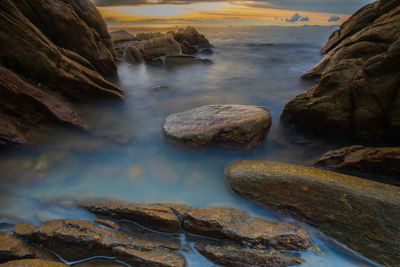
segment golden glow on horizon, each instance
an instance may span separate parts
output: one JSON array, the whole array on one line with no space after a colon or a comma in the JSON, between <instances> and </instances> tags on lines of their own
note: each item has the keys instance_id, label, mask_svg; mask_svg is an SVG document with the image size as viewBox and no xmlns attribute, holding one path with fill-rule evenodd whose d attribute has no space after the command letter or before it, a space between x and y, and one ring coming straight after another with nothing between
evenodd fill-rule
<instances>
[{"instance_id":1,"label":"golden glow on horizon","mask_svg":"<svg viewBox=\"0 0 400 267\"><path fill-rule=\"evenodd\" d=\"M99 7L98 8L104 17L108 19L108 23L115 27L150 26L155 25L159 26L182 25L289 25L328 25L339 24L349 17L349 15L343 14L338 14L289 10L284 10L273 8L266 8L254 7L243 4L243 0L230 3L212 3L181 5L160 5L138 6ZM296 12L303 17L309 17L308 21L287 22L286 19L290 19ZM339 21L332 22L328 22L329 18L333 16L341 17Z\"/></svg>"}]
</instances>

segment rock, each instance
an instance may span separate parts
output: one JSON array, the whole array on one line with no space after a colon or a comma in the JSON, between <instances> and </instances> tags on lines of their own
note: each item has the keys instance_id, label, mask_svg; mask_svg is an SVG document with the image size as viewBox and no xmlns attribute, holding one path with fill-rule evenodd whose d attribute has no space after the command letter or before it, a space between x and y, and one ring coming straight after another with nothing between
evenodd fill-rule
<instances>
[{"instance_id":1,"label":"rock","mask_svg":"<svg viewBox=\"0 0 400 267\"><path fill-rule=\"evenodd\" d=\"M162 56L179 55L182 53L180 45L175 40L171 34L167 34L160 37L155 38L147 40L148 41L143 42L143 46L142 50L143 58L148 61Z\"/></svg>"},{"instance_id":2,"label":"rock","mask_svg":"<svg viewBox=\"0 0 400 267\"><path fill-rule=\"evenodd\" d=\"M208 49L212 47L212 46L208 40L206 39L204 35L199 33L194 27L188 26L189 27L179 29L176 31L172 33L176 41L181 44L182 52L185 54L192 54L196 53L201 49Z\"/></svg>"},{"instance_id":3,"label":"rock","mask_svg":"<svg viewBox=\"0 0 400 267\"><path fill-rule=\"evenodd\" d=\"M125 58L127 62L134 64L145 62L143 56L141 52L135 45L132 45L128 47L125 52Z\"/></svg>"},{"instance_id":4,"label":"rock","mask_svg":"<svg viewBox=\"0 0 400 267\"><path fill-rule=\"evenodd\" d=\"M258 218L250 217L246 212L228 207L216 207L214 208L197 208L192 210L185 214L184 219L184 228L190 234L201 235L219 239L226 239L243 243L252 247L263 248L263 249L272 247L276 249L303 250L310 246L310 238L306 231L292 224L280 222L273 222Z\"/></svg>"},{"instance_id":5,"label":"rock","mask_svg":"<svg viewBox=\"0 0 400 267\"><path fill-rule=\"evenodd\" d=\"M123 42L130 41L136 41L137 39L134 35L125 30L120 30L116 31L110 32L111 40L112 38L113 43Z\"/></svg>"},{"instance_id":6,"label":"rock","mask_svg":"<svg viewBox=\"0 0 400 267\"><path fill-rule=\"evenodd\" d=\"M54 251L64 259L70 261L79 260L97 255L115 257L119 260L135 266L185 266L185 260L183 256L175 251L179 248L177 244L154 240L149 240L130 234L119 231L115 231L94 225L88 221L71 219L64 220L52 220L48 221L22 236L27 239Z\"/></svg>"},{"instance_id":7,"label":"rock","mask_svg":"<svg viewBox=\"0 0 400 267\"><path fill-rule=\"evenodd\" d=\"M171 140L189 146L202 146L214 143L218 145L233 147L239 147L250 148L260 144L267 134L271 124L271 118L269 110L265 107L240 105L208 105L186 111L168 116L163 127L164 134Z\"/></svg>"},{"instance_id":8,"label":"rock","mask_svg":"<svg viewBox=\"0 0 400 267\"><path fill-rule=\"evenodd\" d=\"M16 225L24 222L22 219L12 216L4 215L0 215L0 229L12 227Z\"/></svg>"},{"instance_id":9,"label":"rock","mask_svg":"<svg viewBox=\"0 0 400 267\"><path fill-rule=\"evenodd\" d=\"M175 67L184 65L203 64L208 64L212 63L212 61L208 59L202 59L197 57L185 55L176 55L174 56L166 56L164 60L164 63L165 67Z\"/></svg>"},{"instance_id":10,"label":"rock","mask_svg":"<svg viewBox=\"0 0 400 267\"><path fill-rule=\"evenodd\" d=\"M70 266L61 262L47 260L35 259L23 259L25 260L20 260L10 261L0 265L0 266L5 267L66 267Z\"/></svg>"},{"instance_id":11,"label":"rock","mask_svg":"<svg viewBox=\"0 0 400 267\"><path fill-rule=\"evenodd\" d=\"M400 177L400 147L374 147L350 146L330 151L321 156L319 160L315 162L315 165L336 169L382 175L386 175L396 177Z\"/></svg>"},{"instance_id":12,"label":"rock","mask_svg":"<svg viewBox=\"0 0 400 267\"><path fill-rule=\"evenodd\" d=\"M103 20L91 1L66 0L62 1L50 0L24 0L20 1L10 0L5 0L0 2L0 39L1 85L0 99L1 107L0 112L1 144L5 145L14 144L27 144L31 141L24 131L33 127L39 122L46 120L56 120L84 128L85 124L71 107L66 98L73 100L90 100L101 97L122 98L122 92L118 87L104 79L102 75L112 75L116 73L116 65L114 59L114 51L110 38Z\"/></svg>"},{"instance_id":13,"label":"rock","mask_svg":"<svg viewBox=\"0 0 400 267\"><path fill-rule=\"evenodd\" d=\"M24 242L23 240L17 237L10 235L6 235L0 232L0 263L4 263L4 262L13 260L22 259L32 258L51 259L53 258L51 254L47 252L41 250Z\"/></svg>"},{"instance_id":14,"label":"rock","mask_svg":"<svg viewBox=\"0 0 400 267\"><path fill-rule=\"evenodd\" d=\"M125 267L128 265L109 259L94 259L90 260L79 263L72 265L75 267Z\"/></svg>"},{"instance_id":15,"label":"rock","mask_svg":"<svg viewBox=\"0 0 400 267\"><path fill-rule=\"evenodd\" d=\"M154 32L156 33L138 33L135 35L136 39L140 41L144 41L156 38L162 37L163 35L163 34L159 32Z\"/></svg>"},{"instance_id":16,"label":"rock","mask_svg":"<svg viewBox=\"0 0 400 267\"><path fill-rule=\"evenodd\" d=\"M297 96L286 104L281 120L292 128L329 137L372 139L396 138L400 133L400 92L400 37L399 33L400 21L400 1L384 0L366 6L356 13L333 34L322 51L329 53L314 67L303 74L302 78L320 78L318 84L305 92Z\"/></svg>"},{"instance_id":17,"label":"rock","mask_svg":"<svg viewBox=\"0 0 400 267\"><path fill-rule=\"evenodd\" d=\"M195 247L202 255L210 260L216 264L223 266L245 267L258 266L268 266L272 267L287 266L291 266L299 264L303 262L300 258L293 255L293 254L282 252L284 253L273 250L258 250L246 248L242 248L228 245L229 246L222 246L207 244L196 244Z\"/></svg>"},{"instance_id":18,"label":"rock","mask_svg":"<svg viewBox=\"0 0 400 267\"><path fill-rule=\"evenodd\" d=\"M252 160L232 162L226 169L225 174L233 190L241 195L264 205L293 215L318 228L323 232L356 251L381 264L392 266L400 264L400 248L398 244L400 240L400 188L395 186L387 185L372 181L320 169L284 163Z\"/></svg>"},{"instance_id":19,"label":"rock","mask_svg":"<svg viewBox=\"0 0 400 267\"><path fill-rule=\"evenodd\" d=\"M148 228L164 232L173 233L180 231L180 220L177 215L177 211L171 206L160 204L144 205L132 204L120 201L110 200L83 200L79 202L80 206L96 214L113 218L132 220Z\"/></svg>"}]
</instances>

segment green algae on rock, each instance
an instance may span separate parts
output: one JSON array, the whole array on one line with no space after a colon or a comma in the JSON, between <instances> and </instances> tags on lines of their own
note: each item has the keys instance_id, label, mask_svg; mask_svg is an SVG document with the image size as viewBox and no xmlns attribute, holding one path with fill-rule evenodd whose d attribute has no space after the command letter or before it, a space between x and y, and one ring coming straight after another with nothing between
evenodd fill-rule
<instances>
[{"instance_id":1,"label":"green algae on rock","mask_svg":"<svg viewBox=\"0 0 400 267\"><path fill-rule=\"evenodd\" d=\"M288 213L313 225L323 232L356 251L373 260L386 265L400 265L400 246L398 246L400 239L400 187L388 185L355 177L315 168L277 162L250 160L232 162L225 170L226 177L234 191L241 195L268 207Z\"/></svg>"},{"instance_id":2,"label":"green algae on rock","mask_svg":"<svg viewBox=\"0 0 400 267\"><path fill-rule=\"evenodd\" d=\"M250 148L259 145L268 133L271 123L271 116L268 108L259 106L245 105L207 105L168 116L163 127L164 134L172 141L176 143L194 147L215 144L221 146L239 148Z\"/></svg>"}]
</instances>

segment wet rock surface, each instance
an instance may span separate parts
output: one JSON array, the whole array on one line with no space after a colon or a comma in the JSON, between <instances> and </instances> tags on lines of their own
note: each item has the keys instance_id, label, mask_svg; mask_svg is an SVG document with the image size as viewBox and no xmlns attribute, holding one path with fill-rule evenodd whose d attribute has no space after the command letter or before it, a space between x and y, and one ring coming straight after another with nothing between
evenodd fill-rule
<instances>
[{"instance_id":1,"label":"wet rock surface","mask_svg":"<svg viewBox=\"0 0 400 267\"><path fill-rule=\"evenodd\" d=\"M315 168L284 163L252 160L234 162L228 166L225 172L228 180L234 191L265 206L291 214L315 226L323 232L341 242L347 246L369 258L382 264L392 266L400 263L398 256L400 253L398 244L400 235L400 187L393 186Z\"/></svg>"},{"instance_id":2,"label":"wet rock surface","mask_svg":"<svg viewBox=\"0 0 400 267\"><path fill-rule=\"evenodd\" d=\"M396 138L400 132L400 96L399 92L400 84L400 39L399 35L400 21L400 2L395 0L382 0L365 6L342 25L339 30L333 33L322 51L327 53L323 59L311 69L303 74L303 78L319 78L318 84L305 92L297 96L286 104L281 119L292 128L311 133L332 137L371 139Z\"/></svg>"},{"instance_id":3,"label":"wet rock surface","mask_svg":"<svg viewBox=\"0 0 400 267\"><path fill-rule=\"evenodd\" d=\"M318 166L321 166L333 169L352 171L371 174L384 175L400 178L400 147L373 147L351 146L329 151L320 157L314 164Z\"/></svg>"},{"instance_id":4,"label":"wet rock surface","mask_svg":"<svg viewBox=\"0 0 400 267\"><path fill-rule=\"evenodd\" d=\"M271 123L271 118L269 110L265 107L240 105L209 105L174 114L168 116L163 127L164 134L172 141L181 144L189 146L201 146L215 144L222 146L246 148L250 148L260 144L268 133Z\"/></svg>"},{"instance_id":5,"label":"wet rock surface","mask_svg":"<svg viewBox=\"0 0 400 267\"><path fill-rule=\"evenodd\" d=\"M18 260L10 261L0 265L0 266L7 267L65 267L70 266L61 262L53 261L49 260L33 259L26 259L22 260Z\"/></svg>"},{"instance_id":6,"label":"wet rock surface","mask_svg":"<svg viewBox=\"0 0 400 267\"><path fill-rule=\"evenodd\" d=\"M244 211L226 207L218 207L214 208L201 208L193 209L184 216L184 228L188 233L193 234L212 237L212 238L234 240L252 247L263 248L268 248L296 250L302 250L307 249L310 245L310 238L306 231L292 224L280 222L276 223L258 218L251 217Z\"/></svg>"},{"instance_id":7,"label":"wet rock surface","mask_svg":"<svg viewBox=\"0 0 400 267\"><path fill-rule=\"evenodd\" d=\"M1 78L0 103L2 103L0 111L1 145L26 145L31 142L30 137L25 134L26 130L43 121L60 121L81 128L85 128L85 124L68 102L77 100L81 101L102 97L121 98L122 92L118 87L106 80L103 76L116 75L116 64L114 60L114 50L105 24L97 10L89 0L84 2L75 0L55 1L34 0L30 1L21 1L5 0L0 3L0 37L2 41L0 45Z\"/></svg>"},{"instance_id":8,"label":"wet rock surface","mask_svg":"<svg viewBox=\"0 0 400 267\"><path fill-rule=\"evenodd\" d=\"M201 244L196 244L195 248L204 256L213 262L219 265L224 266L246 267L255 266L269 266L273 267L284 266L289 266L298 265L304 262L298 257L292 254L283 252L283 253L276 251L272 250L258 250L247 248L242 248L237 246L227 245Z\"/></svg>"}]
</instances>

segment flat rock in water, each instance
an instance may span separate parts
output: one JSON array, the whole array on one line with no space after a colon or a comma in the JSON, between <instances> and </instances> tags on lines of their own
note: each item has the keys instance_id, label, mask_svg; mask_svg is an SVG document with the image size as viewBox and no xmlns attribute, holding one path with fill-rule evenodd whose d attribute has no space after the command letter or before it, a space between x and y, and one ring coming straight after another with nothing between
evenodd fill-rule
<instances>
[{"instance_id":1,"label":"flat rock in water","mask_svg":"<svg viewBox=\"0 0 400 267\"><path fill-rule=\"evenodd\" d=\"M185 260L183 256L175 251L179 249L179 245L171 242L147 239L120 231L116 231L97 226L85 220L67 219L63 220L50 220L35 228L30 232L21 234L22 237L30 241L43 246L54 251L64 259L70 261L79 260L97 255L107 256L116 258L134 266L185 266Z\"/></svg>"},{"instance_id":2,"label":"flat rock in water","mask_svg":"<svg viewBox=\"0 0 400 267\"><path fill-rule=\"evenodd\" d=\"M66 267L70 266L61 262L60 262L48 260L34 259L25 259L21 260L18 260L10 261L0 265L0 266L5 267Z\"/></svg>"},{"instance_id":3,"label":"flat rock in water","mask_svg":"<svg viewBox=\"0 0 400 267\"><path fill-rule=\"evenodd\" d=\"M201 235L219 239L226 239L239 242L244 243L253 247L264 248L268 248L272 247L276 249L305 250L310 246L310 238L306 231L292 224L281 222L272 222L264 219L251 217L244 211L226 207L217 207L213 208L199 208L193 209L184 216L184 227L187 232L191 234Z\"/></svg>"},{"instance_id":4,"label":"flat rock in water","mask_svg":"<svg viewBox=\"0 0 400 267\"><path fill-rule=\"evenodd\" d=\"M296 256L290 253L281 252L273 250L258 250L247 248L243 248L229 245L227 246L208 244L196 244L195 247L202 255L210 260L216 264L224 266L242 267L261 266L268 266L272 267L285 266L290 266L299 264L303 263L303 260Z\"/></svg>"},{"instance_id":5,"label":"flat rock in water","mask_svg":"<svg viewBox=\"0 0 400 267\"><path fill-rule=\"evenodd\" d=\"M175 142L189 146L201 146L213 144L230 147L250 148L260 144L267 134L271 124L271 117L268 108L259 106L245 105L207 105L168 116L163 128L164 134L170 139Z\"/></svg>"},{"instance_id":6,"label":"flat rock in water","mask_svg":"<svg viewBox=\"0 0 400 267\"><path fill-rule=\"evenodd\" d=\"M385 175L392 176L400 178L400 147L374 147L350 146L335 150L329 151L320 157L314 164L320 166L341 170L354 171L372 174Z\"/></svg>"},{"instance_id":7,"label":"flat rock in water","mask_svg":"<svg viewBox=\"0 0 400 267\"><path fill-rule=\"evenodd\" d=\"M310 167L277 162L250 160L232 162L226 169L225 174L234 191L265 206L274 208L291 214L315 226L325 233L352 249L381 264L392 266L400 265L400 188L356 177Z\"/></svg>"},{"instance_id":8,"label":"flat rock in water","mask_svg":"<svg viewBox=\"0 0 400 267\"><path fill-rule=\"evenodd\" d=\"M83 200L78 203L81 207L83 207L92 212L99 215L120 219L125 219L132 220L148 228L164 232L174 233L181 231L180 223L180 219L179 219L175 209L166 204L161 204L141 205L128 203L120 201L108 200ZM188 207L182 204L182 206Z\"/></svg>"}]
</instances>

